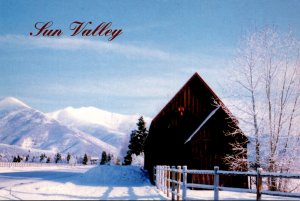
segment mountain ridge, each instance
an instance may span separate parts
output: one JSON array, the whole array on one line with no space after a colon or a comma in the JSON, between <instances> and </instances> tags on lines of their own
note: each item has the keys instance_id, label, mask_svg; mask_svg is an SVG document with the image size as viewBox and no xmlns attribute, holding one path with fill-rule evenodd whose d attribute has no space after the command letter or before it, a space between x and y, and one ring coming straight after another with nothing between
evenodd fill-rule
<instances>
[{"instance_id":1,"label":"mountain ridge","mask_svg":"<svg viewBox=\"0 0 300 201\"><path fill-rule=\"evenodd\" d=\"M31 107L15 97L5 97L0 100L0 142L3 144L17 146L23 149L35 149L53 152L60 152L64 154L69 152L75 155L82 155L85 153L95 156L100 156L102 151L113 154L121 159L126 154L130 136L132 130L136 128L136 122L141 115L124 115L103 110L92 106L76 108L72 107L68 107L48 113L44 113ZM151 118L145 117L145 122L150 123ZM1 146L0 153L1 155Z\"/></svg>"},{"instance_id":2,"label":"mountain ridge","mask_svg":"<svg viewBox=\"0 0 300 201\"><path fill-rule=\"evenodd\" d=\"M115 155L118 155L118 150L114 147L92 136L77 129L71 128L51 118L39 111L30 107L21 101L11 97L0 99L0 140L2 144L15 145L27 149L31 149L31 148L64 153L70 152L75 155L82 155L86 153L91 155L95 155L99 156L103 150Z\"/></svg>"}]
</instances>

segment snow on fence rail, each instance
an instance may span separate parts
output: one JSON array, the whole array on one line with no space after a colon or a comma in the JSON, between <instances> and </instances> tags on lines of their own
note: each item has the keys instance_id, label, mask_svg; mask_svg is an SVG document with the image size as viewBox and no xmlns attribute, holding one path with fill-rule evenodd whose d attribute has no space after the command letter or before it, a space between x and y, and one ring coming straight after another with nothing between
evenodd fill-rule
<instances>
[{"instance_id":1,"label":"snow on fence rail","mask_svg":"<svg viewBox=\"0 0 300 201\"><path fill-rule=\"evenodd\" d=\"M177 168L168 166L154 166L153 178L158 189L162 191L169 197L173 200L181 200L179 199L185 200L189 199L187 196L187 188L197 188L214 190L214 200L219 200L219 190L228 191L250 193L256 193L256 200L261 200L262 194L268 195L288 197L293 197L300 198L300 193L292 193L273 191L262 190L262 177L275 177L291 179L300 179L300 174L291 174L273 173L267 172L263 173L261 168L258 168L256 172L247 172L225 171L219 170L219 166L215 166L213 170L188 170L186 166L177 166ZM256 178L256 189L235 188L227 187L223 187L219 186L219 175L242 176L252 176ZM197 184L187 183L187 174L203 174L214 175L214 185L201 184Z\"/></svg>"},{"instance_id":2,"label":"snow on fence rail","mask_svg":"<svg viewBox=\"0 0 300 201\"><path fill-rule=\"evenodd\" d=\"M57 163L25 163L19 162L21 163L17 162L0 162L0 167L45 167L62 166L78 166L82 164L73 164Z\"/></svg>"}]
</instances>

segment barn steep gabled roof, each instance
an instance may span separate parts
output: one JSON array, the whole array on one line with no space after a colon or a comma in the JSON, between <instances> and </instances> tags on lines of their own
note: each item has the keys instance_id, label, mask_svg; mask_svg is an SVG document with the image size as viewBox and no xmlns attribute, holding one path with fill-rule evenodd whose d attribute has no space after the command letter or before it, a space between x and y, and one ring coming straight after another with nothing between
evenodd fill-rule
<instances>
[{"instance_id":1,"label":"barn steep gabled roof","mask_svg":"<svg viewBox=\"0 0 300 201\"><path fill-rule=\"evenodd\" d=\"M163 115L165 111L171 102L180 95L182 91L184 91L186 87L187 87L195 80L197 80L201 82L199 83L205 86L205 87L210 93L216 102L216 104L220 106L221 108L236 125L238 124L238 120L236 118L229 110L221 100L216 94L202 78L196 71L194 74L183 86L175 95L153 119L152 122L155 122L159 117Z\"/></svg>"}]
</instances>

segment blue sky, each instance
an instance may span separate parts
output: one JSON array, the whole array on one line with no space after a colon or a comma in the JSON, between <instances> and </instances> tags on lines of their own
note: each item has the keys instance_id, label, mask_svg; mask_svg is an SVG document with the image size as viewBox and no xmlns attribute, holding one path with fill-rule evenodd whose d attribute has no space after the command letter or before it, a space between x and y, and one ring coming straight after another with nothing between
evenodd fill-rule
<instances>
[{"instance_id":1,"label":"blue sky","mask_svg":"<svg viewBox=\"0 0 300 201\"><path fill-rule=\"evenodd\" d=\"M115 112L127 114L134 114L138 113L152 117L165 105L194 72L198 72L222 98L222 83L226 80L224 73L231 63L240 38L243 33L257 27L268 25L274 25L283 31L293 30L297 38L300 38L300 1L293 0L279 1L182 1L85 1L25 1L1 0L0 8L0 97L11 96L17 97L31 106L44 112L49 112L69 106L77 107L86 106L93 106ZM106 37L70 37L69 25L74 21L92 21L94 27L102 22L112 22L112 28L121 28L124 32L114 40L109 42ZM64 31L64 35L59 37L32 37L28 34L33 31L35 22L53 21L53 28L59 28Z\"/></svg>"}]
</instances>

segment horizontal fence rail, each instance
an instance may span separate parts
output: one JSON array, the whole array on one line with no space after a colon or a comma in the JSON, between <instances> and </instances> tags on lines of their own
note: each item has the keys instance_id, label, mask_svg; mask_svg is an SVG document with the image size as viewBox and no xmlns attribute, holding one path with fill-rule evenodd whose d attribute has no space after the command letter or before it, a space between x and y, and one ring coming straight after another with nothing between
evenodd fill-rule
<instances>
[{"instance_id":1,"label":"horizontal fence rail","mask_svg":"<svg viewBox=\"0 0 300 201\"><path fill-rule=\"evenodd\" d=\"M289 193L285 192L273 191L262 190L262 178L265 177L269 178L273 177L291 179L300 179L300 174L286 174L278 173L262 172L262 168L258 168L256 172L247 172L227 171L219 170L219 167L215 166L213 170L188 170L186 166L177 166L177 168L168 166L154 166L153 174L153 178L155 182L157 188L165 193L169 197L173 200L187 200L187 188L197 188L213 190L214 192L214 200L219 200L219 190L228 191L246 193L256 193L256 200L261 200L262 194L275 196L290 197L300 198L300 193ZM227 187L219 186L219 175L236 176L250 176L256 178L256 189L235 188L231 187ZM214 185L201 184L187 183L187 174L197 174L214 175Z\"/></svg>"},{"instance_id":2,"label":"horizontal fence rail","mask_svg":"<svg viewBox=\"0 0 300 201\"><path fill-rule=\"evenodd\" d=\"M15 162L0 162L0 167L45 167L62 166L80 166L83 164L75 164L59 163L36 163L35 161L35 163Z\"/></svg>"}]
</instances>

